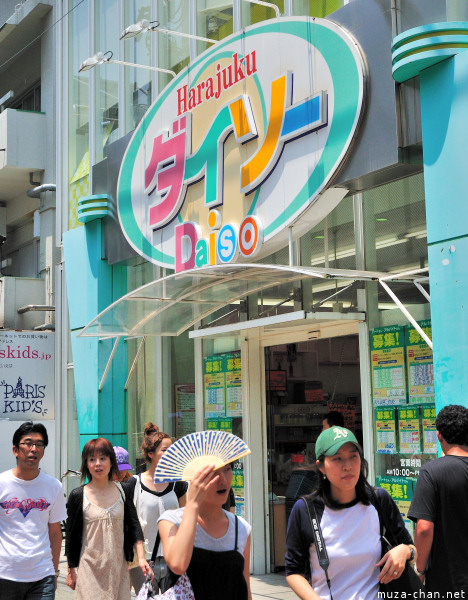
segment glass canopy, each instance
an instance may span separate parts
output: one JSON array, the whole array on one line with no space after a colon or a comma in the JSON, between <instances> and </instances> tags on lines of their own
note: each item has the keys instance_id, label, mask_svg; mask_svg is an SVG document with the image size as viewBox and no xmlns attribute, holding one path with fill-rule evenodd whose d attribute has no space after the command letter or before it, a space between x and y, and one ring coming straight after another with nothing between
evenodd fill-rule
<instances>
[{"instance_id":1,"label":"glass canopy","mask_svg":"<svg viewBox=\"0 0 468 600\"><path fill-rule=\"evenodd\" d=\"M326 279L373 280L389 279L389 274L376 272L260 264L232 264L228 265L216 265L173 274L144 285L123 296L103 311L88 324L79 335L84 336L112 337L123 336L177 336L197 322L226 305L235 303L252 294L279 285L312 278Z\"/></svg>"},{"instance_id":2,"label":"glass canopy","mask_svg":"<svg viewBox=\"0 0 468 600\"><path fill-rule=\"evenodd\" d=\"M388 274L340 269L326 269L257 264L253 265L233 264L229 265L217 265L173 274L142 286L130 292L109 306L90 322L79 335L104 337L161 335L159 336L176 336L207 316L226 305L237 302L251 294L279 285L309 278L330 279L378 279Z\"/></svg>"}]
</instances>

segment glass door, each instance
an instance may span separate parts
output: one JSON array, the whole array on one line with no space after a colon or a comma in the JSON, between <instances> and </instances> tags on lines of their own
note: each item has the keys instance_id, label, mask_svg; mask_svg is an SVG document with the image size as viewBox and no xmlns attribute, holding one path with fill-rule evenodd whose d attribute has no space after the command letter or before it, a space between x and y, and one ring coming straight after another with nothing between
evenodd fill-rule
<instances>
[{"instance_id":1,"label":"glass door","mask_svg":"<svg viewBox=\"0 0 468 600\"><path fill-rule=\"evenodd\" d=\"M358 335L343 336L265 347L265 358L268 470L269 514L271 571L284 569L285 540L288 517L295 501L303 495L310 492L316 486L317 478L315 467L315 441L324 426L324 420L330 411L338 412L344 421L344 425L354 431L362 442L362 429Z\"/></svg>"}]
</instances>

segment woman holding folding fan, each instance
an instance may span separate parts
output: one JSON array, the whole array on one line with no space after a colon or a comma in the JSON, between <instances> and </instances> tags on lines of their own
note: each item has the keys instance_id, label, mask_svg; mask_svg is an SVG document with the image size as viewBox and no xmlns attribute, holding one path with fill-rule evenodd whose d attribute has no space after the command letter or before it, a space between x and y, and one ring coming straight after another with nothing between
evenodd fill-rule
<instances>
[{"instance_id":1,"label":"woman holding folding fan","mask_svg":"<svg viewBox=\"0 0 468 600\"><path fill-rule=\"evenodd\" d=\"M387 492L380 488L372 488L367 481L367 465L360 446L352 432L342 427L335 426L322 432L316 442L317 467L321 475L317 491L297 501L289 517L286 545L286 574L288 584L301 600L343 600L375 600L378 596L380 584L390 584L404 575L407 561L414 563L416 550L397 507ZM393 547L387 551L387 543L381 536L381 531L390 540ZM324 547L328 555L328 563L324 551Z\"/></svg>"},{"instance_id":2,"label":"woman holding folding fan","mask_svg":"<svg viewBox=\"0 0 468 600\"><path fill-rule=\"evenodd\" d=\"M147 559L151 557L156 540L158 527L157 522L162 513L167 510L181 507L185 505L186 495L188 484L182 481L167 483L154 483L154 473L159 461L166 451L173 444L172 439L168 434L161 431L154 423L149 422L144 425L144 439L140 449L150 467L144 472L128 480L127 487L133 498L144 534L147 554ZM130 571L131 584L137 594L145 581L145 577L138 566L131 566ZM157 572L152 587L157 591ZM162 548L156 551L157 556L162 556Z\"/></svg>"},{"instance_id":3,"label":"woman holding folding fan","mask_svg":"<svg viewBox=\"0 0 468 600\"><path fill-rule=\"evenodd\" d=\"M216 461L206 458L204 467L200 468L190 482L186 507L166 512L159 518L159 529L164 549L164 557L172 572L178 575L186 573L191 583L196 600L251 600L249 575L250 571L250 540L251 526L243 519L221 508L228 498L233 475L231 462L215 469ZM207 432L199 432L201 436ZM231 436L240 442L239 438Z\"/></svg>"}]
</instances>

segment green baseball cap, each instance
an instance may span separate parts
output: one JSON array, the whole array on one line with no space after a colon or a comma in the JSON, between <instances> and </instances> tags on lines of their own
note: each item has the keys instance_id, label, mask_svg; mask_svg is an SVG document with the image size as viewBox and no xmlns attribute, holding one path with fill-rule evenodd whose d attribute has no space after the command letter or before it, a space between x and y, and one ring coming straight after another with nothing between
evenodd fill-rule
<instances>
[{"instance_id":1,"label":"green baseball cap","mask_svg":"<svg viewBox=\"0 0 468 600\"><path fill-rule=\"evenodd\" d=\"M349 430L343 427L338 426L334 426L328 429L327 429L320 434L316 441L315 450L317 460L322 456L334 456L342 446L347 443L350 442L354 444L359 448L361 448L354 434Z\"/></svg>"}]
</instances>

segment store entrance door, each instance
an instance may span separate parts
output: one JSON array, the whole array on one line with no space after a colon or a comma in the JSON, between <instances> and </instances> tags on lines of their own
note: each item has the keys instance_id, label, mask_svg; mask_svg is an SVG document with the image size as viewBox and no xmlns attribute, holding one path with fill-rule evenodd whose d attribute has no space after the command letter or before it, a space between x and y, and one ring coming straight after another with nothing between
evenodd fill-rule
<instances>
[{"instance_id":1,"label":"store entrance door","mask_svg":"<svg viewBox=\"0 0 468 600\"><path fill-rule=\"evenodd\" d=\"M270 552L271 572L284 569L285 541L287 522L294 502L302 495L311 491L318 481L315 466L315 441L322 430L324 418L329 411L336 411L343 415L345 425L356 433L358 440L362 441L362 422L358 335L348 335L265 347L265 378L267 427Z\"/></svg>"}]
</instances>

